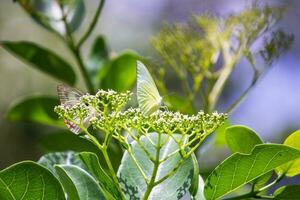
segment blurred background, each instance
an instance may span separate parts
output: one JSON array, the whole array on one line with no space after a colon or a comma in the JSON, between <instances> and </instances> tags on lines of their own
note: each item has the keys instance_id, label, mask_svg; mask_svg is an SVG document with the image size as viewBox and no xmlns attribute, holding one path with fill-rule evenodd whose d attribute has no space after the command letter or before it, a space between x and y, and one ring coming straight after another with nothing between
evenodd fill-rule
<instances>
[{"instance_id":1,"label":"blurred background","mask_svg":"<svg viewBox=\"0 0 300 200\"><path fill-rule=\"evenodd\" d=\"M292 48L275 63L270 71L260 81L230 117L232 124L241 124L249 126L258 132L265 141L281 143L287 135L300 128L300 109L299 105L300 99L300 31L299 27L300 11L300 1L294 0L270 0L263 3L271 5L286 5L288 9L278 26L288 33L294 34L295 38ZM154 0L150 1L128 0L121 1L110 0L106 3L99 22L94 32L84 47L83 54L88 54L87 49L96 35L103 34L107 40L110 50L116 52L126 49L132 49L144 56L155 56L154 51L150 44L149 39L159 31L163 22L184 22L188 20L191 14L211 13L219 15L226 15L239 12L253 1L227 0L190 0L186 1L174 0ZM27 122L11 122L5 119L5 113L8 109L10 104L19 98L34 94L56 94L56 88L58 81L26 65L14 57L5 50L0 47L0 169L25 159L37 160L43 152L38 143L42 134L49 132L52 128ZM66 58L71 64L75 64L70 54L58 37L35 23L18 4L14 3L10 0L0 0L0 41L5 40L17 41L22 40L33 41L53 50L60 55ZM224 103L235 97L247 86L250 75L242 60L234 72L233 76L228 85L234 88L235 93L228 92L224 97ZM89 23L90 19L96 8L98 0L88 0L86 4L87 15L82 26L76 35L81 35ZM79 80L76 86L84 91L83 81ZM222 107L218 110L222 112Z\"/></svg>"}]
</instances>

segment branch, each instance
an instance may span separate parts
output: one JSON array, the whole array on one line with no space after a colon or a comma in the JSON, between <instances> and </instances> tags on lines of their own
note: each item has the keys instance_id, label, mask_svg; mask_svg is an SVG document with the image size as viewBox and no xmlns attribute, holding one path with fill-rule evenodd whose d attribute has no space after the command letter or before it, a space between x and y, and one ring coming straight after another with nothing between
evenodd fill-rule
<instances>
[{"instance_id":1,"label":"branch","mask_svg":"<svg viewBox=\"0 0 300 200\"><path fill-rule=\"evenodd\" d=\"M96 13L89 27L85 33L79 41L77 45L77 49L79 49L87 39L90 35L94 29L97 23L99 17L103 8L105 1L106 0L100 0L100 2L96 11Z\"/></svg>"}]
</instances>

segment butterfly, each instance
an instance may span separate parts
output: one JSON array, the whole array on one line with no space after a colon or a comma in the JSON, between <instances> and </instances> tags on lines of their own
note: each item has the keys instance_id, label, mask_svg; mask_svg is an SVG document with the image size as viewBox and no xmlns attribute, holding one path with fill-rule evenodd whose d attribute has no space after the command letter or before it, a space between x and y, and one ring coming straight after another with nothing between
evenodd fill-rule
<instances>
[{"instance_id":1,"label":"butterfly","mask_svg":"<svg viewBox=\"0 0 300 200\"><path fill-rule=\"evenodd\" d=\"M86 94L84 93L79 90L66 85L58 85L57 87L57 91L61 105L67 108L72 108L72 107L80 102L80 97ZM81 123L80 122L80 119L77 117L72 120L74 120L76 123L75 123L69 120L65 119L64 121L66 125L73 133L78 134L82 131L80 127L76 124L77 123ZM83 126L87 128L90 124L89 121L91 117L95 115L95 111L94 108L90 107L90 111L89 115L85 118L83 120Z\"/></svg>"},{"instance_id":2,"label":"butterfly","mask_svg":"<svg viewBox=\"0 0 300 200\"><path fill-rule=\"evenodd\" d=\"M146 67L142 62L138 61L137 62L137 98L138 104L142 111L145 115L149 115L155 112L159 109L162 104L162 98L159 93L154 81Z\"/></svg>"}]
</instances>

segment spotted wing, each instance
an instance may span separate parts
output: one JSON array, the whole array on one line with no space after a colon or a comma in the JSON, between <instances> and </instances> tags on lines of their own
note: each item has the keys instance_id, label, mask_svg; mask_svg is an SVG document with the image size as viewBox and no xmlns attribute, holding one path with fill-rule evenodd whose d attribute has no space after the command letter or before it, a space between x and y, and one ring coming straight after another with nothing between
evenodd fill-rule
<instances>
[{"instance_id":1,"label":"spotted wing","mask_svg":"<svg viewBox=\"0 0 300 200\"><path fill-rule=\"evenodd\" d=\"M158 110L161 104L162 99L160 95L153 79L144 64L139 61L137 61L137 97L138 103L140 108L144 114L149 115L153 113Z\"/></svg>"}]
</instances>

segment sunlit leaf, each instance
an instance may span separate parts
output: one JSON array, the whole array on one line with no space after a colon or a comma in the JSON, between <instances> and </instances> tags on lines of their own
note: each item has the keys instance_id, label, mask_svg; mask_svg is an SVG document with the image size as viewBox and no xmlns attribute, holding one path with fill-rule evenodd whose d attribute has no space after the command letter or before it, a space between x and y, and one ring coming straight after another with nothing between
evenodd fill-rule
<instances>
[{"instance_id":1,"label":"sunlit leaf","mask_svg":"<svg viewBox=\"0 0 300 200\"><path fill-rule=\"evenodd\" d=\"M263 142L258 135L254 131L249 128L245 126L242 126L239 125L235 126L231 126L227 128L225 132L227 144L233 153L237 152L244 153L250 153L255 146L259 144L262 144Z\"/></svg>"},{"instance_id":2,"label":"sunlit leaf","mask_svg":"<svg viewBox=\"0 0 300 200\"><path fill-rule=\"evenodd\" d=\"M89 152L83 152L79 154L80 159L84 162L85 166L87 167L89 171L95 178L98 182L102 189L106 191L107 194L110 194L110 198L121 199L122 199L122 194L121 194L116 186L110 176L108 176L106 172L103 169L99 162L99 161L98 157L94 154Z\"/></svg>"},{"instance_id":3,"label":"sunlit leaf","mask_svg":"<svg viewBox=\"0 0 300 200\"><path fill-rule=\"evenodd\" d=\"M277 173L281 174L285 173L286 176L290 176L291 177L300 174L300 159L296 159L298 160L294 160L281 166L277 169ZM300 149L300 130L296 131L288 136L284 142L284 144L295 148Z\"/></svg>"},{"instance_id":4,"label":"sunlit leaf","mask_svg":"<svg viewBox=\"0 0 300 200\"><path fill-rule=\"evenodd\" d=\"M35 122L47 125L62 127L64 127L64 124L62 120L58 118L58 116L54 111L54 107L59 104L58 99L56 98L45 96L31 96L18 100L12 104L6 115L9 120L16 121L28 121Z\"/></svg>"},{"instance_id":5,"label":"sunlit leaf","mask_svg":"<svg viewBox=\"0 0 300 200\"><path fill-rule=\"evenodd\" d=\"M56 165L55 168L59 176L59 179L62 184L65 191L68 195L69 199L76 200L84 200L82 199L94 200L105 199L105 198L101 189L94 178L88 173L82 169L74 165Z\"/></svg>"},{"instance_id":6,"label":"sunlit leaf","mask_svg":"<svg viewBox=\"0 0 300 200\"><path fill-rule=\"evenodd\" d=\"M1 171L0 172L0 199L5 200L37 199L50 200L65 200L65 196L60 183L50 171L43 167L31 161L24 161L13 165Z\"/></svg>"},{"instance_id":7,"label":"sunlit leaf","mask_svg":"<svg viewBox=\"0 0 300 200\"><path fill-rule=\"evenodd\" d=\"M277 144L263 144L255 146L251 154L246 154L236 153L231 156L224 161L214 169L207 179L205 183L205 190L204 188L205 197L209 200L217 199L235 190L259 177L269 172L279 166L285 163L300 157L300 150L295 149L288 146Z\"/></svg>"},{"instance_id":8,"label":"sunlit leaf","mask_svg":"<svg viewBox=\"0 0 300 200\"><path fill-rule=\"evenodd\" d=\"M189 158L178 168L175 174L164 181L158 185L154 187L148 199L153 200L159 199L163 196L164 200L169 200L180 199L188 192L193 176L193 163L192 158ZM145 193L147 188L147 185L136 165L133 160L126 151L123 157L121 165L118 171L118 175L120 183L125 194L127 199L133 199L142 197ZM149 158L135 140L131 145L133 153L136 157L137 161L145 173L145 174L149 179L153 172L153 163L149 159ZM160 164L156 176L156 181L160 179L166 175L169 171L173 169L178 161L181 160L181 155L178 153L166 161ZM178 148L177 144L175 143L173 139L169 139L167 143L161 148L160 153L160 159L163 159L165 156L174 151ZM151 155L155 157L156 150L149 141L143 135L140 140L144 145ZM148 135L154 143L158 143L158 133L149 133ZM165 139L166 135L161 135L161 140ZM174 135L175 137L179 135Z\"/></svg>"},{"instance_id":9,"label":"sunlit leaf","mask_svg":"<svg viewBox=\"0 0 300 200\"><path fill-rule=\"evenodd\" d=\"M72 68L67 62L51 51L31 42L27 42L23 41L19 42L15 42L1 41L0 45L17 57L29 64L33 67L51 76L73 86L76 80L76 76Z\"/></svg>"},{"instance_id":10,"label":"sunlit leaf","mask_svg":"<svg viewBox=\"0 0 300 200\"><path fill-rule=\"evenodd\" d=\"M85 13L85 8L83 0L65 0L61 1L41 0L17 0L18 3L28 12L36 22L40 24L46 28L54 31L59 33L63 35L67 33L63 18L65 17L68 26L71 31L75 31L80 25L84 17Z\"/></svg>"},{"instance_id":11,"label":"sunlit leaf","mask_svg":"<svg viewBox=\"0 0 300 200\"><path fill-rule=\"evenodd\" d=\"M71 151L66 151L68 152L61 152L49 153L44 155L40 158L38 162L39 164L44 166L48 169L55 175L56 175L56 171L54 167L56 165L61 165L59 164L66 165L75 165L83 169L85 169L85 166L79 157L75 153Z\"/></svg>"}]
</instances>

